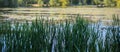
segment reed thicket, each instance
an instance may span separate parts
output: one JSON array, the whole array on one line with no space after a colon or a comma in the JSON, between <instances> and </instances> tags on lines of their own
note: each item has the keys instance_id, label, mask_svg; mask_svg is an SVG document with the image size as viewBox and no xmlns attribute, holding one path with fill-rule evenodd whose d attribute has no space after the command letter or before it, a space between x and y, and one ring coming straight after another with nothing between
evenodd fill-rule
<instances>
[{"instance_id":1,"label":"reed thicket","mask_svg":"<svg viewBox=\"0 0 120 52\"><path fill-rule=\"evenodd\" d=\"M112 27L106 29L105 39L100 35L104 35L105 34L100 34L100 32L99 30L95 30L99 28L95 28L91 26L90 25L89 21L82 18L83 17L78 16L75 21L74 23L69 21L70 20L66 20L66 22L62 23L64 22L55 23L55 21L53 20L46 20L42 19L36 20L30 22L26 21L25 23L17 22L12 23L8 21L6 21L0 24L0 38L1 36L0 44L1 50L7 52L119 52L120 50L120 33L120 26L116 26L118 27L115 26L120 24L118 21L120 21L120 20L117 19L115 15L113 25Z\"/></svg>"}]
</instances>

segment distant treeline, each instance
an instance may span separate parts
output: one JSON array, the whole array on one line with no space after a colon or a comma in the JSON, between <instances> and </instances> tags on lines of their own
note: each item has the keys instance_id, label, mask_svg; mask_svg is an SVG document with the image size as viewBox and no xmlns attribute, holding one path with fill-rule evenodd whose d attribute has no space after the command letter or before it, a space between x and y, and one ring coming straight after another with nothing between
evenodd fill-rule
<instances>
[{"instance_id":1,"label":"distant treeline","mask_svg":"<svg viewBox=\"0 0 120 52\"><path fill-rule=\"evenodd\" d=\"M34 5L32 4L37 4L33 6L36 6L41 7L46 6L53 7L62 6L63 7L77 5L97 5L101 4L109 7L113 6L111 7L115 6L120 7L120 0L0 0L0 7L26 7Z\"/></svg>"}]
</instances>

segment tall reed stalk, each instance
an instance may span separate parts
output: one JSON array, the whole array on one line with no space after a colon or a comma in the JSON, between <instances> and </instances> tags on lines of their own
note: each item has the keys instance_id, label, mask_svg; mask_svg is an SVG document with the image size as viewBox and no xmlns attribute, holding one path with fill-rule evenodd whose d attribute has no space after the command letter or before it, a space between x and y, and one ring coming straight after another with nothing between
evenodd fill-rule
<instances>
[{"instance_id":1,"label":"tall reed stalk","mask_svg":"<svg viewBox=\"0 0 120 52\"><path fill-rule=\"evenodd\" d=\"M113 18L114 22L113 23L113 27L108 28L106 29L107 31L105 38L104 39L100 36L104 34L100 34L100 30L98 30L99 26L99 24L97 28L91 27L89 21L84 19L80 16L77 16L75 21L74 23L68 20L64 20L67 22L62 22L57 23L53 20L38 19L35 20L30 22L26 21L25 23L21 22L14 21L16 22L12 23L9 21L4 21L4 22L0 24L0 36L2 40L0 40L0 50L2 50L4 52L119 52L120 50L120 34L119 36L120 28L119 23L120 19L119 21L118 17L119 19L118 15L117 18ZM116 25L117 27L117 28L115 27ZM115 15L114 17L116 17ZM104 40L106 41L103 41Z\"/></svg>"}]
</instances>

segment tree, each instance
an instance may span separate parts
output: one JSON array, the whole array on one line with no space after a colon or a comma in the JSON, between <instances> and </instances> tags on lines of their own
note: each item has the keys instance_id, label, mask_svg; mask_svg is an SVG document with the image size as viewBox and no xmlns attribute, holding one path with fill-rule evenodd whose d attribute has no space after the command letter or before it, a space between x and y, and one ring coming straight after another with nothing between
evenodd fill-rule
<instances>
[{"instance_id":1,"label":"tree","mask_svg":"<svg viewBox=\"0 0 120 52\"><path fill-rule=\"evenodd\" d=\"M23 0L18 0L18 6L23 6Z\"/></svg>"},{"instance_id":2,"label":"tree","mask_svg":"<svg viewBox=\"0 0 120 52\"><path fill-rule=\"evenodd\" d=\"M17 7L18 5L17 1L18 3L18 0L3 0L2 3L3 7Z\"/></svg>"},{"instance_id":3,"label":"tree","mask_svg":"<svg viewBox=\"0 0 120 52\"><path fill-rule=\"evenodd\" d=\"M100 0L93 0L93 4L95 4L95 5L100 3Z\"/></svg>"},{"instance_id":4,"label":"tree","mask_svg":"<svg viewBox=\"0 0 120 52\"><path fill-rule=\"evenodd\" d=\"M40 7L42 7L43 3L43 0L39 0L37 1Z\"/></svg>"},{"instance_id":5,"label":"tree","mask_svg":"<svg viewBox=\"0 0 120 52\"><path fill-rule=\"evenodd\" d=\"M18 5L18 0L12 0L11 5L11 7L17 7Z\"/></svg>"},{"instance_id":6,"label":"tree","mask_svg":"<svg viewBox=\"0 0 120 52\"><path fill-rule=\"evenodd\" d=\"M120 9L120 0L116 0L116 4L118 8L119 7Z\"/></svg>"},{"instance_id":7,"label":"tree","mask_svg":"<svg viewBox=\"0 0 120 52\"><path fill-rule=\"evenodd\" d=\"M104 0L103 3L107 6L115 6L115 0ZM119 0L117 0L117 1L118 1Z\"/></svg>"},{"instance_id":8,"label":"tree","mask_svg":"<svg viewBox=\"0 0 120 52\"><path fill-rule=\"evenodd\" d=\"M69 1L67 0L59 0L60 4L61 2L62 7L66 7L69 3Z\"/></svg>"},{"instance_id":9,"label":"tree","mask_svg":"<svg viewBox=\"0 0 120 52\"><path fill-rule=\"evenodd\" d=\"M79 0L71 0L69 1L71 5L78 5L79 4Z\"/></svg>"},{"instance_id":10,"label":"tree","mask_svg":"<svg viewBox=\"0 0 120 52\"><path fill-rule=\"evenodd\" d=\"M23 0L24 6L27 6L29 1L31 0Z\"/></svg>"},{"instance_id":11,"label":"tree","mask_svg":"<svg viewBox=\"0 0 120 52\"><path fill-rule=\"evenodd\" d=\"M49 2L50 6L55 6L56 2L55 0L50 0Z\"/></svg>"},{"instance_id":12,"label":"tree","mask_svg":"<svg viewBox=\"0 0 120 52\"><path fill-rule=\"evenodd\" d=\"M83 5L86 5L87 4L87 0L83 0Z\"/></svg>"},{"instance_id":13,"label":"tree","mask_svg":"<svg viewBox=\"0 0 120 52\"><path fill-rule=\"evenodd\" d=\"M109 6L110 4L110 0L104 0L104 2L105 6Z\"/></svg>"},{"instance_id":14,"label":"tree","mask_svg":"<svg viewBox=\"0 0 120 52\"><path fill-rule=\"evenodd\" d=\"M89 5L91 5L93 0L86 0L86 4Z\"/></svg>"},{"instance_id":15,"label":"tree","mask_svg":"<svg viewBox=\"0 0 120 52\"><path fill-rule=\"evenodd\" d=\"M6 0L3 0L3 6L7 7L11 1L11 0L10 1Z\"/></svg>"},{"instance_id":16,"label":"tree","mask_svg":"<svg viewBox=\"0 0 120 52\"><path fill-rule=\"evenodd\" d=\"M4 6L2 5L3 3L2 4L3 0L0 0L0 7Z\"/></svg>"},{"instance_id":17,"label":"tree","mask_svg":"<svg viewBox=\"0 0 120 52\"><path fill-rule=\"evenodd\" d=\"M69 0L71 6L73 4L73 0Z\"/></svg>"}]
</instances>

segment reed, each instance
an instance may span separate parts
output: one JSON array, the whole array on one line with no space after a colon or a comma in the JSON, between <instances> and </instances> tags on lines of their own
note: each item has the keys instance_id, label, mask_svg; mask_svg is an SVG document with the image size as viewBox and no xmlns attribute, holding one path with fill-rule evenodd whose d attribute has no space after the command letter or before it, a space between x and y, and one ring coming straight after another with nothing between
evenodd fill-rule
<instances>
[{"instance_id":1,"label":"reed","mask_svg":"<svg viewBox=\"0 0 120 52\"><path fill-rule=\"evenodd\" d=\"M90 26L90 25L89 21L84 19L80 16L77 16L75 21L74 23L68 20L65 20L65 22L60 21L62 22L57 23L53 20L38 19L35 20L30 22L26 21L25 23L14 21L16 22L12 23L9 21L4 21L4 22L0 24L0 36L2 40L1 39L0 47L2 51L7 52L116 52L120 51L120 38L119 33L120 29L119 22L118 18L114 18L117 16L114 16L113 21L114 19L113 26L111 27L106 29L106 35L104 39L102 38L104 37L100 36L104 34L100 34L100 30L95 30L99 28L99 24L97 28ZM115 28L113 28L117 25L119 27ZM5 49L2 48L5 46Z\"/></svg>"}]
</instances>

